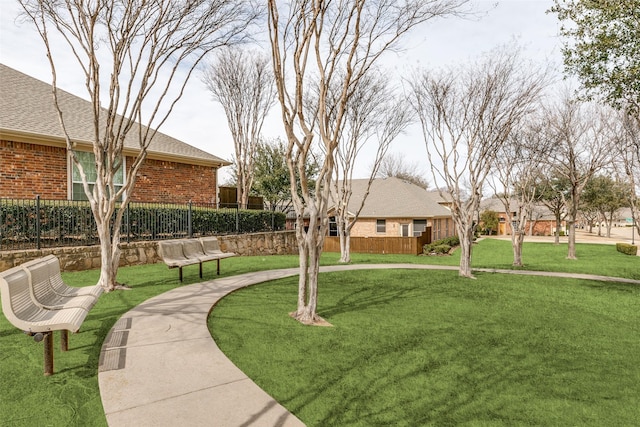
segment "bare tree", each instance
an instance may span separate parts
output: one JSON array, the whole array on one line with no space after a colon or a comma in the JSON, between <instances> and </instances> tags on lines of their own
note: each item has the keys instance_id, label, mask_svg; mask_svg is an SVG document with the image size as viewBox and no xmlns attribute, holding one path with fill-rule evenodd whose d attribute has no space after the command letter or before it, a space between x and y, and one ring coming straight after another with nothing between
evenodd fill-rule
<instances>
[{"instance_id":1,"label":"bare tree","mask_svg":"<svg viewBox=\"0 0 640 427\"><path fill-rule=\"evenodd\" d=\"M273 80L273 73L270 63L270 58L255 51L246 51L239 48L227 48L219 51L216 62L211 63L205 68L202 78L207 87L213 95L214 100L221 104L225 112L234 143L235 155L235 167L238 202L240 206L247 206L248 200L254 177L253 171L254 157L260 140L261 130L265 119L275 100L275 86Z\"/></svg>"},{"instance_id":2,"label":"bare tree","mask_svg":"<svg viewBox=\"0 0 640 427\"><path fill-rule=\"evenodd\" d=\"M640 118L624 112L619 112L614 123L615 127L616 145L617 149L616 153L620 160L620 165L622 169L622 175L626 177L626 181L629 188L628 197L628 202L631 210L633 225L640 236L640 205L638 195L640 192Z\"/></svg>"},{"instance_id":3,"label":"bare tree","mask_svg":"<svg viewBox=\"0 0 640 427\"><path fill-rule=\"evenodd\" d=\"M300 268L297 311L292 315L301 322L309 324L322 320L317 316L317 299L319 260L328 226L327 207L336 150L342 135L348 101L359 82L372 66L387 52L398 47L403 36L415 26L436 17L456 14L467 0L435 0L429 1L411 0L400 2L393 0L360 0L337 2L322 0L300 0L287 3L269 0L267 4L269 20L269 32L277 91L288 144L287 161L292 183L298 175L302 190L298 193L292 188L293 202L297 218L296 233L300 257ZM306 159L315 144L320 145L325 156L316 181L315 192L311 190L304 175ZM318 93L317 104L309 115L306 103L310 91ZM340 85L339 96L329 105L329 90L336 84ZM308 226L303 220L308 217Z\"/></svg>"},{"instance_id":4,"label":"bare tree","mask_svg":"<svg viewBox=\"0 0 640 427\"><path fill-rule=\"evenodd\" d=\"M413 104L419 116L434 181L444 182L452 201L451 205L452 215L460 241L461 253L459 275L472 278L471 266L472 246L476 217L486 178L495 162L498 149L506 143L513 130L532 109L543 90L545 82L544 74L525 67L516 49L501 48L486 56L480 61L465 68L434 73L423 73L411 82Z\"/></svg>"},{"instance_id":5,"label":"bare tree","mask_svg":"<svg viewBox=\"0 0 640 427\"><path fill-rule=\"evenodd\" d=\"M395 177L414 184L426 190L429 188L429 183L422 168L422 164L418 161L412 161L406 158L403 158L399 153L389 153L381 160L376 176L378 178L382 178ZM375 163L371 168L375 167Z\"/></svg>"},{"instance_id":6,"label":"bare tree","mask_svg":"<svg viewBox=\"0 0 640 427\"><path fill-rule=\"evenodd\" d=\"M337 148L335 157L332 199L333 199L341 252L339 263L350 263L350 239L351 231L365 205L371 185L391 143L411 123L413 116L405 99L395 94L381 70L372 71L362 78L348 100L344 121L344 128ZM352 183L356 162L363 149L369 150L374 140L377 144L372 169L364 189L364 194L357 206L351 206Z\"/></svg>"},{"instance_id":7,"label":"bare tree","mask_svg":"<svg viewBox=\"0 0 640 427\"><path fill-rule=\"evenodd\" d=\"M568 191L565 201L567 212L568 234L568 259L577 259L575 243L575 225L580 205L581 194L591 177L611 160L612 140L612 135L610 127L611 111L596 106L571 99L566 93L561 100L548 107L546 124L554 146L549 158L553 169L568 182Z\"/></svg>"},{"instance_id":8,"label":"bare tree","mask_svg":"<svg viewBox=\"0 0 640 427\"><path fill-rule=\"evenodd\" d=\"M528 221L534 214L534 208L538 198L537 192L542 178L540 171L551 148L549 141L540 130L540 124L534 121L524 122L521 128L513 132L505 143L498 148L495 165L490 183L495 195L502 203L510 221L512 247L513 251L513 266L522 266L522 249ZM509 216L515 211L515 216Z\"/></svg>"},{"instance_id":9,"label":"bare tree","mask_svg":"<svg viewBox=\"0 0 640 427\"><path fill-rule=\"evenodd\" d=\"M537 190L538 200L553 213L555 220L554 245L560 245L560 232L562 221L567 217L566 200L567 200L570 186L569 181L557 172L557 168L553 167L548 168Z\"/></svg>"},{"instance_id":10,"label":"bare tree","mask_svg":"<svg viewBox=\"0 0 640 427\"><path fill-rule=\"evenodd\" d=\"M120 259L120 229L123 215L136 181L136 176L147 155L147 150L158 128L164 123L182 94L190 77L204 55L218 47L240 41L255 13L250 3L241 1L211 0L141 2L133 0L98 0L89 2L78 0L19 0L27 16L35 25L45 45L52 72L53 99L72 160L79 173L97 225L101 249L101 273L99 282L107 291L117 288L116 275ZM74 141L70 138L67 128L73 118L65 115L64 106L59 103L56 83L57 69L55 64L52 39L56 33L61 37L84 75L86 89L92 106L94 138L92 142L96 176L94 186L88 183L86 166L80 162ZM126 167L126 180L121 187L114 183L114 177L123 166L123 151L127 138L136 138L139 152Z\"/></svg>"}]
</instances>

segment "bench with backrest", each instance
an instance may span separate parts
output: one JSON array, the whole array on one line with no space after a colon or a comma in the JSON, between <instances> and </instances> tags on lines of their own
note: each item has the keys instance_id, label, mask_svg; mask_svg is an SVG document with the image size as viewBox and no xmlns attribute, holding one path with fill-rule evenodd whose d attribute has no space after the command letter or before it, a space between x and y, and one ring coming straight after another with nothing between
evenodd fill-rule
<instances>
[{"instance_id":1,"label":"bench with backrest","mask_svg":"<svg viewBox=\"0 0 640 427\"><path fill-rule=\"evenodd\" d=\"M62 279L59 259L53 255L50 255L43 258L43 261L47 263L49 267L51 285L55 293L59 295L68 297L89 295L95 297L96 299L103 293L104 289L100 284L92 285L94 286L75 287L67 285Z\"/></svg>"},{"instance_id":2,"label":"bench with backrest","mask_svg":"<svg viewBox=\"0 0 640 427\"><path fill-rule=\"evenodd\" d=\"M74 288L67 286L60 277L60 267L57 257L51 256L27 262L0 273L0 294L3 312L8 321L14 326L32 337L37 341L44 340L44 375L53 375L53 331L59 330L61 334L61 351L68 351L68 331L77 332L80 328L90 309L94 305L102 291L96 289ZM71 295L65 298L57 298L51 295L51 291L45 288L52 285L53 280L47 280L47 276L55 278L56 285L60 291L71 293L76 289L78 293L87 293L79 299L77 295ZM37 282L34 289L33 279Z\"/></svg>"},{"instance_id":3,"label":"bench with backrest","mask_svg":"<svg viewBox=\"0 0 640 427\"><path fill-rule=\"evenodd\" d=\"M220 248L218 239L215 237L203 237L199 239L201 244L203 248L204 253L208 256L213 257L217 262L217 274L220 275L220 259L236 256L236 254L231 252L223 252Z\"/></svg>"},{"instance_id":4,"label":"bench with backrest","mask_svg":"<svg viewBox=\"0 0 640 427\"><path fill-rule=\"evenodd\" d=\"M165 264L170 268L179 268L179 280L183 282L183 276L182 267L192 265L199 264L199 277L203 278L202 266L203 262L212 261L217 261L217 274L220 275L220 259L235 256L235 253L221 252L217 238L213 237L206 238L163 241L159 242L159 254Z\"/></svg>"},{"instance_id":5,"label":"bench with backrest","mask_svg":"<svg viewBox=\"0 0 640 427\"><path fill-rule=\"evenodd\" d=\"M50 259L40 258L35 260L27 262L21 265L30 277L30 285L32 300L40 307L51 310L57 310L65 308L79 307L89 311L97 301L97 297L90 295L62 295L56 292L52 284L51 278L54 268L53 263L48 262Z\"/></svg>"}]
</instances>

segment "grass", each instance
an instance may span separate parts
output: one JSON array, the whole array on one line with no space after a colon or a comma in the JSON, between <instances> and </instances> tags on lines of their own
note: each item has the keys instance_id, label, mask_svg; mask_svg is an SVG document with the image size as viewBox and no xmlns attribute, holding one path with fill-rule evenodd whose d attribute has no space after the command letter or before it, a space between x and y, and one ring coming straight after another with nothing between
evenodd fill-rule
<instances>
[{"instance_id":1,"label":"grass","mask_svg":"<svg viewBox=\"0 0 640 427\"><path fill-rule=\"evenodd\" d=\"M85 320L81 333L70 335L70 352L60 353L57 334L54 351L56 374L49 378L42 375L42 345L25 336L0 316L0 426L101 426L106 425L98 388L97 373L100 348L110 328L125 312L147 299L181 285L176 270L169 270L162 263L119 269L119 280L132 286L134 290L104 294ZM578 261L566 261L566 245L557 248L551 244L527 244L523 255L528 268L603 274L640 279L639 258L618 254L613 246L595 245L578 245ZM221 261L222 277L266 269L293 267L297 265L297 256L274 256L270 257L236 257ZM508 267L510 263L510 243L486 240L478 244L474 252L474 267ZM362 263L388 262L457 264L457 254L450 257L423 257L384 255L353 254L353 262ZM80 286L97 282L99 271L66 273L62 276L71 285ZM288 299L284 305L269 305L274 315L291 327L291 321L281 314L292 311L295 299ZM344 312L331 314L331 320L335 322L335 316L346 315L352 310L356 312L362 310L349 299L359 295L345 296L342 309L335 303L335 310ZM502 280L496 275L479 275L480 279L467 288L481 289L486 282L488 287ZM361 305L377 298L387 300L404 292L390 290L385 288L380 296L363 294ZM196 266L185 268L185 284L200 282ZM323 307L332 297L333 289L325 284L323 274L320 302ZM205 279L215 278L215 263L206 263L204 269ZM385 273L366 273L371 283L386 281ZM323 265L336 264L339 254L324 254L322 260ZM455 292L446 285L456 281L455 273L447 274L442 292ZM526 280L544 287L545 279L511 278L521 284ZM622 289L630 293L637 288L606 284L605 289ZM342 281L342 288L355 292L350 279ZM312 328L302 328L311 336L326 333ZM428 314L416 311L413 316L420 320ZM575 297L578 301L588 297L578 291ZM235 333L244 334L243 329L235 329ZM433 278L443 274L434 272ZM592 328L599 332L599 325ZM339 330L338 325L330 331Z\"/></svg>"},{"instance_id":2,"label":"grass","mask_svg":"<svg viewBox=\"0 0 640 427\"><path fill-rule=\"evenodd\" d=\"M332 324L333 328L304 328L286 315L296 301L296 278L289 278L236 292L220 301L211 314L209 325L217 344L255 382L309 426L526 425L636 425L640 417L640 314L637 310L640 286L608 284L587 281L479 274L476 281L466 280L449 271L390 270L386 271L326 273L322 277L319 314Z\"/></svg>"}]
</instances>

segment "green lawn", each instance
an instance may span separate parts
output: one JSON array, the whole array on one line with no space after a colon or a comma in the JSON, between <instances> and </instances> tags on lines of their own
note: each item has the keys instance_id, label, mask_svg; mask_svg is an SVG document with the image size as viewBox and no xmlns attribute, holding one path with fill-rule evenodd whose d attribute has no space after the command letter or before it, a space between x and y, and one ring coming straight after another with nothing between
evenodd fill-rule
<instances>
[{"instance_id":1,"label":"green lawn","mask_svg":"<svg viewBox=\"0 0 640 427\"><path fill-rule=\"evenodd\" d=\"M119 269L119 280L130 285L134 290L104 294L88 316L80 333L70 335L70 352L59 353L57 333L54 351L56 373L51 377L42 376L42 343L37 343L14 328L0 314L0 426L95 426L106 425L99 394L97 372L100 349L106 334L121 315L142 301L181 285L176 270L169 270L162 264ZM617 253L612 246L578 245L578 261L565 261L566 245L556 247L551 244L530 244L525 246L524 259L529 268L613 275L640 279L640 257L631 257ZM354 294L345 296L344 305L339 300L332 312L325 311L334 292L323 274L320 301L323 314L337 325L329 330L306 328L300 330L311 337L344 328L336 319L353 312L358 313L368 301L380 299L386 301L398 294L398 301L404 301L405 290L394 291L385 287L383 293L367 296L355 305L349 299L359 297L350 280L340 280L341 287ZM236 257L222 261L222 277L263 269L293 267L297 265L297 256L278 256L274 257ZM486 240L479 243L474 252L474 267L508 267L510 263L510 243ZM360 263L394 262L456 264L458 257L425 257L354 254L353 261ZM269 308L278 320L295 329L300 327L282 314L294 309L295 300L287 296L285 301L264 305L260 300L253 303ZM606 295L637 295L637 286L603 285L585 282L579 289L598 289ZM478 289L486 288L485 293L502 282L498 275L480 275L477 281L463 281L463 288ZM79 286L95 283L99 273L93 270L62 275L69 284ZM434 273L429 278L444 274L443 292L455 296L454 288L449 289L447 284L459 282L454 273ZM199 282L196 266L185 268L185 284ZM518 283L531 283L546 289L544 278L509 278ZM366 273L370 283L386 283L386 273ZM576 300L601 299L598 295L577 290ZM205 267L205 279L215 278L215 263L207 263ZM324 254L322 264L336 264L338 254ZM427 314L416 311L412 315L417 319L423 319ZM622 309L608 314L614 318L623 315ZM598 323L591 328L599 334L604 333ZM632 303L637 313L637 298ZM244 329L235 332L245 335ZM438 327L448 328L444 322ZM409 329L402 334L413 334ZM450 339L458 342L457 336Z\"/></svg>"},{"instance_id":2,"label":"green lawn","mask_svg":"<svg viewBox=\"0 0 640 427\"><path fill-rule=\"evenodd\" d=\"M221 349L262 388L309 426L536 425L637 425L640 420L640 286L634 285L606 284L588 281L480 274L475 281L459 278L455 272L441 271L391 270L386 271L323 273L318 313L334 326L329 328L302 326L286 315L295 305L297 280L290 278L236 292L223 299L212 312L208 326Z\"/></svg>"}]
</instances>

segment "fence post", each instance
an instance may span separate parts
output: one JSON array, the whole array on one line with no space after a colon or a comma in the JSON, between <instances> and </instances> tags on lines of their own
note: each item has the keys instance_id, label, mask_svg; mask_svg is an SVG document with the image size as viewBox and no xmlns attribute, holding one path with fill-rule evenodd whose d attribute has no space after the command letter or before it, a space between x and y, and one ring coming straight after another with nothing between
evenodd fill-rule
<instances>
[{"instance_id":1,"label":"fence post","mask_svg":"<svg viewBox=\"0 0 640 427\"><path fill-rule=\"evenodd\" d=\"M125 214L126 218L127 234L127 243L130 243L130 230L131 226L130 221L130 205L131 204L127 203Z\"/></svg>"},{"instance_id":2,"label":"fence post","mask_svg":"<svg viewBox=\"0 0 640 427\"><path fill-rule=\"evenodd\" d=\"M40 219L40 197L38 194L36 197L36 245L38 250L42 249L41 248L41 244Z\"/></svg>"},{"instance_id":3,"label":"fence post","mask_svg":"<svg viewBox=\"0 0 640 427\"><path fill-rule=\"evenodd\" d=\"M236 205L236 234L239 234L239 205Z\"/></svg>"},{"instance_id":4,"label":"fence post","mask_svg":"<svg viewBox=\"0 0 640 427\"><path fill-rule=\"evenodd\" d=\"M193 201L189 200L188 205L188 219L187 217L188 223L188 232L189 238L192 238L193 236L192 217L192 202Z\"/></svg>"}]
</instances>

